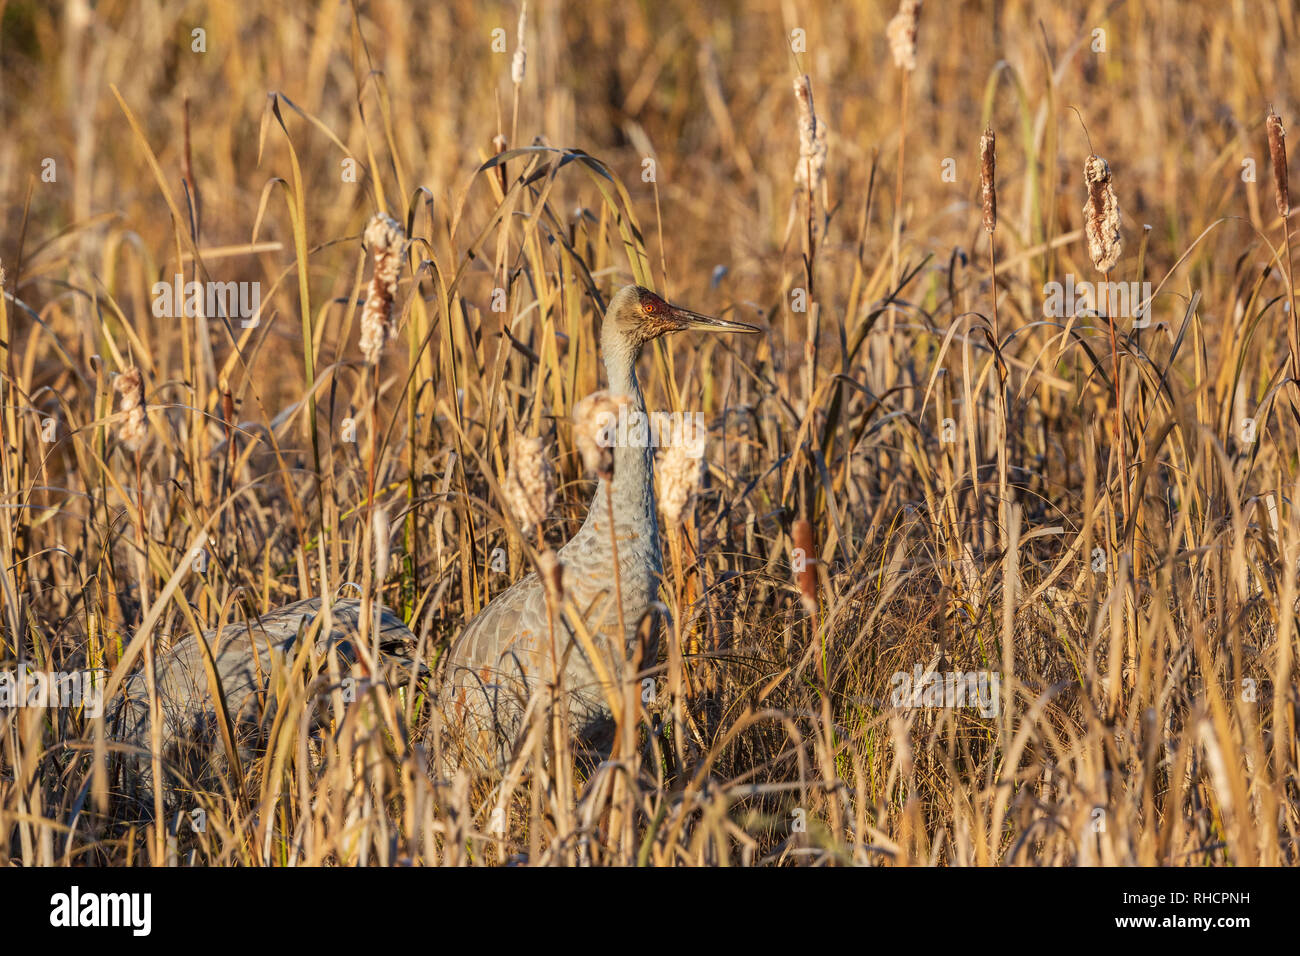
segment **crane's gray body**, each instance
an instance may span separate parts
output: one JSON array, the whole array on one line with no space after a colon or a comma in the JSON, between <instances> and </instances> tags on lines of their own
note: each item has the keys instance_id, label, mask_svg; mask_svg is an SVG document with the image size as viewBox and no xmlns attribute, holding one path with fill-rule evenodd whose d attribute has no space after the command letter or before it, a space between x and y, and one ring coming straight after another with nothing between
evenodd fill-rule
<instances>
[{"instance_id":1,"label":"crane's gray body","mask_svg":"<svg viewBox=\"0 0 1300 956\"><path fill-rule=\"evenodd\" d=\"M500 770L523 734L529 699L550 686L563 686L573 729L579 737L600 739L609 722L608 695L619 692L637 640L638 625L655 602L662 577L662 556L653 478L653 448L615 443L613 479L600 481L580 532L559 550L565 602L578 614L603 665L607 685L576 631L558 610L548 616L546 589L536 574L530 574L490 602L464 630L449 652L441 702L448 720L466 730L467 744L460 757L483 758ZM666 304L645 289L627 285L612 298L601 328L601 349L611 395L626 397L629 423L645 415L645 405L635 369L643 343L672 328ZM648 296L660 310L648 316L641 307ZM646 663L653 664L653 643L644 648ZM621 602L622 633L616 593ZM611 496L614 534L610 530ZM564 665L558 681L557 664Z\"/></svg>"},{"instance_id":2,"label":"crane's gray body","mask_svg":"<svg viewBox=\"0 0 1300 956\"><path fill-rule=\"evenodd\" d=\"M202 635L210 651L237 743L244 745L259 736L276 710L270 679L277 662L293 661L300 634L307 635L322 606L318 597L281 607L261 616L228 624L219 633L215 628ZM197 636L191 633L160 655L156 665L158 696L161 714L161 756L165 773L183 788L193 786L215 759L219 763L222 747L215 703ZM143 667L126 680L112 715L115 739L126 745L126 792L144 800L152 788L151 728L146 677ZM330 645L336 646L345 665L355 657L352 645L359 635L360 602L354 599L332 604L330 626L322 626L315 645L322 656ZM412 662L400 655L414 651L414 636L388 608L376 607L381 656L389 662Z\"/></svg>"},{"instance_id":3,"label":"crane's gray body","mask_svg":"<svg viewBox=\"0 0 1300 956\"><path fill-rule=\"evenodd\" d=\"M586 628L611 686L602 686L599 672L579 637L558 608L549 617L544 585L535 573L526 576L497 597L467 626L449 652L441 703L447 718L469 732L472 749L501 767L520 737L529 698L540 689L555 683L555 663L564 663L562 682L574 728L584 738L598 737L609 720L608 691L617 692L636 641L638 625L656 600L662 572L662 557L651 475L652 461L650 448L616 448L612 487L615 536L611 539L609 516L610 483L600 481L583 527L557 554L563 568L564 599ZM616 590L621 598L624 631L620 634ZM616 551L619 571L617 589L614 573ZM653 665L653 645L645 650ZM633 400L641 406L639 390Z\"/></svg>"}]
</instances>

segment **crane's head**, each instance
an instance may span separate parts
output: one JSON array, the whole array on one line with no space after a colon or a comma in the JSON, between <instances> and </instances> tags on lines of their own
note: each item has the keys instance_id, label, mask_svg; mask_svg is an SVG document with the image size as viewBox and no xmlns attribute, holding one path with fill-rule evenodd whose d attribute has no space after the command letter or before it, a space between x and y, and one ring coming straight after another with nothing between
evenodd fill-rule
<instances>
[{"instance_id":1,"label":"crane's head","mask_svg":"<svg viewBox=\"0 0 1300 956\"><path fill-rule=\"evenodd\" d=\"M608 350L617 345L630 345L636 350L646 343L667 333L689 330L720 332L757 333L760 329L741 322L707 316L671 305L655 293L641 286L626 285L611 300L602 332L603 345Z\"/></svg>"}]
</instances>

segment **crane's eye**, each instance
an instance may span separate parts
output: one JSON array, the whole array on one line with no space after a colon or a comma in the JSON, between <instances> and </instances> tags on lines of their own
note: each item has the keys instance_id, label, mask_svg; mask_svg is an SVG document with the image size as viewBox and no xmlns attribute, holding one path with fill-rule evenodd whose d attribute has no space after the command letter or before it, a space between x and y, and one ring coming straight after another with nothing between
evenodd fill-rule
<instances>
[{"instance_id":1,"label":"crane's eye","mask_svg":"<svg viewBox=\"0 0 1300 956\"><path fill-rule=\"evenodd\" d=\"M661 314L665 312L667 308L665 303L657 296L651 293L643 296L641 303L643 311L648 315L652 316Z\"/></svg>"}]
</instances>

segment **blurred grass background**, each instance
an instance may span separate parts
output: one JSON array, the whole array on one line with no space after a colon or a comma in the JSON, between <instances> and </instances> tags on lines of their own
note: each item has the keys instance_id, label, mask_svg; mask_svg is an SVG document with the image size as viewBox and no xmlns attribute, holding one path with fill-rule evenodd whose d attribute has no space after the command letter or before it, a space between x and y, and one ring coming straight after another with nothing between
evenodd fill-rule
<instances>
[{"instance_id":1,"label":"blurred grass background","mask_svg":"<svg viewBox=\"0 0 1300 956\"><path fill-rule=\"evenodd\" d=\"M886 38L892 3L530 3L525 82L510 82L519 7L494 3L0 3L0 262L5 267L1 669L116 667L134 635L160 644L229 616L238 600L255 611L359 582L409 620L432 662L476 609L529 568L529 552L496 496L512 429L549 436L563 481L546 537L556 545L577 529L588 499L566 420L573 403L601 384L595 351L600 298L636 277L688 307L764 326L758 343L668 342L642 364L649 407L706 412L713 430L705 485L671 544L694 556L664 587L710 689L692 739L645 745L562 786L539 750L519 780L445 782L427 774L427 695L414 685L390 707L333 709L325 736L310 730L313 693L299 693L243 786L197 785L181 805L205 807L212 826L196 835L179 818L136 826L120 804L102 721L71 711L0 710L0 859L28 862L444 862L1243 864L1296 862L1295 617L1297 426L1285 364L1291 282L1270 184L1265 111L1294 120L1296 11L1288 2L931 3L922 11L916 71L895 68ZM1104 319L1043 317L1044 282L1096 279L1082 235L1083 163L1093 150L1109 161L1123 218L1124 254L1112 279L1155 285L1152 329L1123 330L1123 411L1134 508L1125 516L1111 424L1113 372ZM358 236L377 211L391 212L415 238L399 296L403 329L373 384L357 351L357 305L368 269ZM890 706L891 675L917 666L1002 672L1001 714ZM176 275L261 284L261 324L155 316L151 287ZM979 137L997 130L999 349L1010 371L1004 394L986 333L993 305L979 201ZM793 184L799 146L792 78L806 73L830 137L825 186L811 202ZM153 436L137 465L115 435L113 376L135 364L143 370ZM797 519L811 521L820 555L818 612L804 616L789 561ZM369 583L368 473L395 529L387 580ZM496 139L590 154L525 153L483 172ZM812 311L794 310L812 275Z\"/></svg>"}]
</instances>

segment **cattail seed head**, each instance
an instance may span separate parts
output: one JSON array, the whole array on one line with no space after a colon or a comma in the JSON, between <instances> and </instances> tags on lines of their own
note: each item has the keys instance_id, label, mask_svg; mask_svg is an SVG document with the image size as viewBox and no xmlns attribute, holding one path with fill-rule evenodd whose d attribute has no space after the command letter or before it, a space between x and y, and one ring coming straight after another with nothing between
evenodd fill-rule
<instances>
[{"instance_id":1,"label":"cattail seed head","mask_svg":"<svg viewBox=\"0 0 1300 956\"><path fill-rule=\"evenodd\" d=\"M916 66L917 36L921 0L902 0L897 13L889 22L886 33L894 61L897 67L906 71L913 71Z\"/></svg>"},{"instance_id":2,"label":"cattail seed head","mask_svg":"<svg viewBox=\"0 0 1300 956\"><path fill-rule=\"evenodd\" d=\"M982 135L980 143L981 171L981 192L983 212L983 225L986 232L991 235L995 231L997 220L997 201L995 179L996 156L995 151L995 134L992 128L987 128Z\"/></svg>"},{"instance_id":3,"label":"cattail seed head","mask_svg":"<svg viewBox=\"0 0 1300 956\"><path fill-rule=\"evenodd\" d=\"M376 584L382 586L387 576L390 560L390 524L387 510L382 507L376 507L372 516L372 535L375 559L374 570L374 577Z\"/></svg>"},{"instance_id":4,"label":"cattail seed head","mask_svg":"<svg viewBox=\"0 0 1300 956\"><path fill-rule=\"evenodd\" d=\"M613 449L615 436L614 431L622 407L629 401L627 396L613 394L604 389L590 394L575 404L572 414L575 444L582 460L585 471L607 480L612 477L614 465Z\"/></svg>"},{"instance_id":5,"label":"cattail seed head","mask_svg":"<svg viewBox=\"0 0 1300 956\"><path fill-rule=\"evenodd\" d=\"M698 456L692 456L686 444L679 442L670 445L660 457L658 464L659 506L666 522L670 527L678 524L687 503L699 488L703 459Z\"/></svg>"},{"instance_id":6,"label":"cattail seed head","mask_svg":"<svg viewBox=\"0 0 1300 956\"><path fill-rule=\"evenodd\" d=\"M120 401L119 411L125 415L125 420L119 428L119 437L126 448L132 452L140 452L148 440L148 427L143 379L138 367L132 366L118 376L113 386L119 395Z\"/></svg>"},{"instance_id":7,"label":"cattail seed head","mask_svg":"<svg viewBox=\"0 0 1300 956\"><path fill-rule=\"evenodd\" d=\"M556 496L556 475L554 466L546 454L545 439L541 436L529 438L517 433L512 443L509 464L502 490L506 502L519 521L525 533L540 527L553 508Z\"/></svg>"},{"instance_id":8,"label":"cattail seed head","mask_svg":"<svg viewBox=\"0 0 1300 956\"><path fill-rule=\"evenodd\" d=\"M1279 116L1270 109L1266 122L1275 194L1275 199L1279 214L1284 218L1289 217L1290 207L1286 149L1284 140L1286 133Z\"/></svg>"},{"instance_id":9,"label":"cattail seed head","mask_svg":"<svg viewBox=\"0 0 1300 956\"><path fill-rule=\"evenodd\" d=\"M554 550L547 548L538 555L537 560L539 575L551 597L556 600L562 599L564 594L563 580L564 566Z\"/></svg>"},{"instance_id":10,"label":"cattail seed head","mask_svg":"<svg viewBox=\"0 0 1300 956\"><path fill-rule=\"evenodd\" d=\"M814 615L818 606L817 593L816 551L811 521L804 519L794 521L792 529L794 546L799 558L795 565L796 569L796 581L799 589L801 602L808 615Z\"/></svg>"},{"instance_id":11,"label":"cattail seed head","mask_svg":"<svg viewBox=\"0 0 1300 956\"><path fill-rule=\"evenodd\" d=\"M380 212L371 219L364 233L364 245L370 250L373 262L373 271L361 320L360 348L368 363L378 363L384 345L396 335L396 327L391 318L397 289L397 280L406 246L406 238L401 226L394 219Z\"/></svg>"},{"instance_id":12,"label":"cattail seed head","mask_svg":"<svg viewBox=\"0 0 1300 956\"><path fill-rule=\"evenodd\" d=\"M827 143L828 132L824 123L818 118L814 107L810 81L808 75L799 75L794 81L794 91L798 102L799 116L798 123L800 143L800 154L794 177L796 186L816 193L823 179L828 148Z\"/></svg>"},{"instance_id":13,"label":"cattail seed head","mask_svg":"<svg viewBox=\"0 0 1300 956\"><path fill-rule=\"evenodd\" d=\"M517 43L516 50L513 56L511 70L512 83L517 86L521 85L524 81L526 69L526 52L525 37L527 6L527 0L523 1L521 8L517 28Z\"/></svg>"},{"instance_id":14,"label":"cattail seed head","mask_svg":"<svg viewBox=\"0 0 1300 956\"><path fill-rule=\"evenodd\" d=\"M1090 256L1096 269L1107 274L1118 262L1122 249L1119 208L1111 179L1111 170L1106 161L1096 154L1091 154L1085 163L1084 178L1088 193L1088 199L1084 207L1085 229Z\"/></svg>"}]
</instances>

